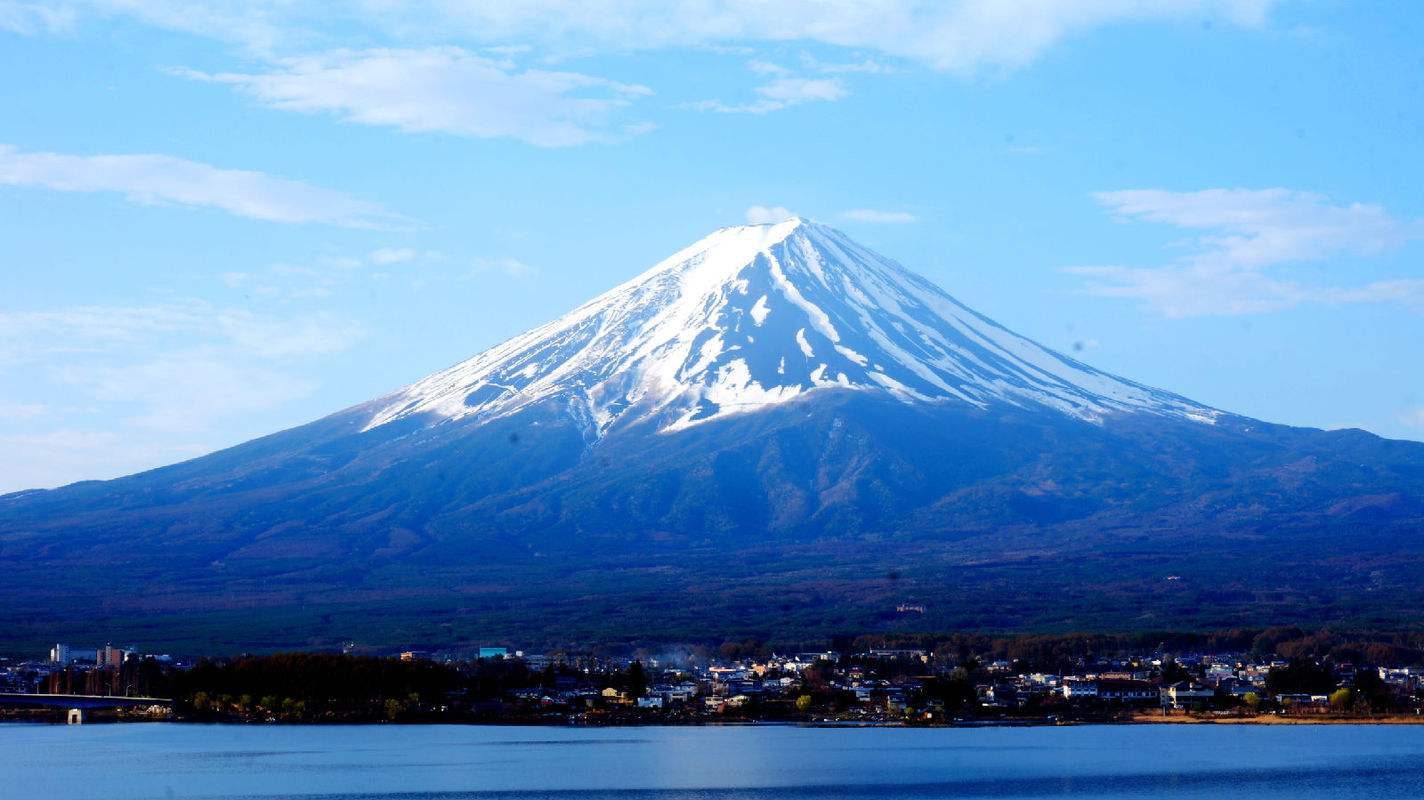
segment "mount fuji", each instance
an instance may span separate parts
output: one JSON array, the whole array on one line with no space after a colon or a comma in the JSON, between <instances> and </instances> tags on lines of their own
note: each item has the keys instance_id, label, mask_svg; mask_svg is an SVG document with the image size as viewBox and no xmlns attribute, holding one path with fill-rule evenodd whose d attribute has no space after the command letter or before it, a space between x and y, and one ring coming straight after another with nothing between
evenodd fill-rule
<instances>
[{"instance_id":1,"label":"mount fuji","mask_svg":"<svg viewBox=\"0 0 1424 800\"><path fill-rule=\"evenodd\" d=\"M192 648L320 646L350 640L377 647L504 641L682 640L751 635L792 639L843 633L971 627L996 629L1155 628L1300 623L1402 624L1424 596L1424 444L1267 424L1102 372L1005 329L902 266L813 221L723 228L562 317L397 391L314 422L194 460L120 479L0 496L0 644L92 636Z\"/></svg>"}]
</instances>

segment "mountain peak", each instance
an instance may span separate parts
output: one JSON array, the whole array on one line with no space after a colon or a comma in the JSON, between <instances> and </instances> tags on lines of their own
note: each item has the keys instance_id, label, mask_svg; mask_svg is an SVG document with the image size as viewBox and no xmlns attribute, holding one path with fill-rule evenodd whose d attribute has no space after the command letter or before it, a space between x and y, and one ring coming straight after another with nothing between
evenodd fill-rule
<instances>
[{"instance_id":1,"label":"mountain peak","mask_svg":"<svg viewBox=\"0 0 1424 800\"><path fill-rule=\"evenodd\" d=\"M983 408L999 403L1049 410L1094 422L1111 413L1148 412L1213 422L1218 412L1174 395L1109 375L1019 336L964 306L930 282L858 244L833 228L797 217L776 223L723 227L559 319L529 331L376 402L367 429L419 414L432 420L497 418L537 404L554 403L585 424L591 439L615 426L652 419L660 430L676 430L730 414L751 412L823 391L860 391L887 394L907 403L963 403Z\"/></svg>"}]
</instances>

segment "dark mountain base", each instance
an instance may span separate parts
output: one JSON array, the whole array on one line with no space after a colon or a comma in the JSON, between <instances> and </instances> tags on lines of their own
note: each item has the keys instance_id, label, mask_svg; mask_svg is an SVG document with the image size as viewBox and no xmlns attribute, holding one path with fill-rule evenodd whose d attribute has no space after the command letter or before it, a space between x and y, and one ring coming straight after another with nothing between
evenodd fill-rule
<instances>
[{"instance_id":1,"label":"dark mountain base","mask_svg":"<svg viewBox=\"0 0 1424 800\"><path fill-rule=\"evenodd\" d=\"M885 631L1124 631L1150 629L1199 630L1273 624L1326 625L1391 629L1414 627L1424 592L1416 578L1424 564L1424 548L1393 546L1403 532L1343 530L1295 535L1289 548L1270 545L1268 536L1173 537L1175 541L1122 531L1069 547L974 537L955 542L893 543L874 537L718 552L680 550L554 566L534 563L414 570L393 565L345 575L315 569L286 575L199 580L92 572L66 576L92 580L91 587L58 596L39 587L16 587L23 596L48 595L46 603L4 615L5 649L57 640L133 642L188 653L335 645L349 640L367 646L437 648L499 643L535 648L557 643L668 642L755 638L783 641ZM990 553L1017 544L1013 555Z\"/></svg>"},{"instance_id":2,"label":"dark mountain base","mask_svg":"<svg viewBox=\"0 0 1424 800\"><path fill-rule=\"evenodd\" d=\"M113 641L189 653L356 643L391 648L503 643L536 648L561 642L682 641L756 636L776 640L903 630L1082 630L1199 629L1281 624L1404 627L1416 624L1424 584L1424 444L1386 441L1357 431L1319 432L1228 417L1213 425L1120 415L1099 426L1053 415L900 404L851 392L830 392L771 411L721 420L671 435L627 428L587 446L586 432L556 408L480 425L392 425L361 434L361 409L186 463L123 479L0 498L0 651L61 641Z\"/></svg>"}]
</instances>

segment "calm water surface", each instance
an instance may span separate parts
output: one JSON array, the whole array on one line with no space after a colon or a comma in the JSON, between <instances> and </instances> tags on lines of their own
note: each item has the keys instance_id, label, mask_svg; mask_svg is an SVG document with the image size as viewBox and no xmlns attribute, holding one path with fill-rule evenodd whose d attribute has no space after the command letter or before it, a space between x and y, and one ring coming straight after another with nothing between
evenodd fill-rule
<instances>
[{"instance_id":1,"label":"calm water surface","mask_svg":"<svg viewBox=\"0 0 1424 800\"><path fill-rule=\"evenodd\" d=\"M637 798L692 800L720 798L1223 798L1416 798L1424 796L1424 726L1088 726L1065 728L927 730L742 727L578 729L457 726L362 726L322 727L206 726L157 723L69 726L0 724L0 797L54 800L153 798L433 798Z\"/></svg>"}]
</instances>

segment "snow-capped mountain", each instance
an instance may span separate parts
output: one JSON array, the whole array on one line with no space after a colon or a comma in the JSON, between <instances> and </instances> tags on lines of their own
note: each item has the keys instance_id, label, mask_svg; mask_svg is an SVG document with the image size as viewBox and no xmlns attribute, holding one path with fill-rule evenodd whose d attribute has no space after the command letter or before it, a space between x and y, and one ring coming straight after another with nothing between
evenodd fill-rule
<instances>
[{"instance_id":1,"label":"snow-capped mountain","mask_svg":"<svg viewBox=\"0 0 1424 800\"><path fill-rule=\"evenodd\" d=\"M823 225L793 218L782 223L723 228L570 313L412 385L380 403L367 428L421 413L447 419L493 419L548 400L559 400L598 437L616 425L655 418L661 430L672 431L729 415L767 408L822 389L848 389L883 394L905 401L961 403L983 408L995 402L1044 407L1087 420L1122 411L1149 412L1213 423L1218 412L1177 396L1103 373L1018 335L967 308L923 278Z\"/></svg>"},{"instance_id":2,"label":"snow-capped mountain","mask_svg":"<svg viewBox=\"0 0 1424 800\"><path fill-rule=\"evenodd\" d=\"M1372 620L1408 624L1424 596L1424 444L1383 440L1363 432L1290 428L1233 415L1099 371L1021 337L968 309L922 278L819 224L795 221L722 229L569 314L392 394L214 454L126 478L0 497L0 645L56 640L186 641L200 650L328 646L350 640L387 647L464 642L706 641L771 633L789 640L853 632L990 628L1137 629ZM927 610L906 621L894 609L908 601Z\"/></svg>"}]
</instances>

